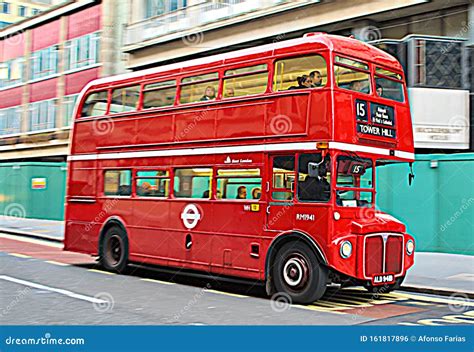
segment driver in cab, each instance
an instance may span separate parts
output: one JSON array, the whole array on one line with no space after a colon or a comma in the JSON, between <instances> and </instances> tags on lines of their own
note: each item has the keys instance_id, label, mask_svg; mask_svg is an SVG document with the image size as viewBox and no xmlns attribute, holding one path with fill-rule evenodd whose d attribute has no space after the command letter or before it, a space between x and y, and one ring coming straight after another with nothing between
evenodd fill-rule
<instances>
[{"instance_id":1,"label":"driver in cab","mask_svg":"<svg viewBox=\"0 0 474 352\"><path fill-rule=\"evenodd\" d=\"M312 163L308 163L308 175L305 180L300 183L299 200L320 201L328 201L330 197L330 184L327 179L328 171L330 167L329 164L329 160L324 160L321 164Z\"/></svg>"}]
</instances>

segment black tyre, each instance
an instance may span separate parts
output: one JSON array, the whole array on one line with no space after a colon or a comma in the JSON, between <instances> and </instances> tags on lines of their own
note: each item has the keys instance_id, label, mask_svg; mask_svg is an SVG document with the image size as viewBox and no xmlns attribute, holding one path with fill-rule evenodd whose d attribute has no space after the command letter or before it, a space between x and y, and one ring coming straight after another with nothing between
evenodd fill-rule
<instances>
[{"instance_id":1,"label":"black tyre","mask_svg":"<svg viewBox=\"0 0 474 352\"><path fill-rule=\"evenodd\" d=\"M117 226L113 226L107 230L102 240L100 251L100 264L107 270L122 273L124 272L127 266L128 262L129 247L128 240L126 233L123 229Z\"/></svg>"},{"instance_id":2,"label":"black tyre","mask_svg":"<svg viewBox=\"0 0 474 352\"><path fill-rule=\"evenodd\" d=\"M326 267L321 264L314 253L306 244L298 242L289 242L281 247L276 254L271 271L275 288L278 293L282 293L288 295L293 303L307 304L312 303L322 297L326 290L328 272Z\"/></svg>"},{"instance_id":3,"label":"black tyre","mask_svg":"<svg viewBox=\"0 0 474 352\"><path fill-rule=\"evenodd\" d=\"M388 293L394 290L399 289L405 277L403 276L398 278L397 278L393 284L386 284L377 286L373 286L370 282L367 282L364 286L366 290L372 293L377 294L381 294Z\"/></svg>"}]
</instances>

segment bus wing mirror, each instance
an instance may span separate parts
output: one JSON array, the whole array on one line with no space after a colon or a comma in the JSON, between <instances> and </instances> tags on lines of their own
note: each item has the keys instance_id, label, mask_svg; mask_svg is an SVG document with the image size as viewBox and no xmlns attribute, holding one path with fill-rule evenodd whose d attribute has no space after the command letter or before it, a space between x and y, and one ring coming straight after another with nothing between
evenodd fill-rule
<instances>
[{"instance_id":1,"label":"bus wing mirror","mask_svg":"<svg viewBox=\"0 0 474 352\"><path fill-rule=\"evenodd\" d=\"M318 163L310 162L308 164L308 175L311 177L318 177L319 175L319 165Z\"/></svg>"},{"instance_id":2,"label":"bus wing mirror","mask_svg":"<svg viewBox=\"0 0 474 352\"><path fill-rule=\"evenodd\" d=\"M412 163L408 164L410 165L410 171L408 175L408 182L409 186L411 186L414 178L415 178L415 176L413 172L413 165Z\"/></svg>"}]
</instances>

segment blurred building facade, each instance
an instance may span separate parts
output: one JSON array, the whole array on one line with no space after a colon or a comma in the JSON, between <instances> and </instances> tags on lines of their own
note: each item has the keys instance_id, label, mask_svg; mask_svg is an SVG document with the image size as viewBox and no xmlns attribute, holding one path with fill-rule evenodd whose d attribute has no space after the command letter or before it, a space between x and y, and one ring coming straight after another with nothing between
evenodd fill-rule
<instances>
[{"instance_id":1,"label":"blurred building facade","mask_svg":"<svg viewBox=\"0 0 474 352\"><path fill-rule=\"evenodd\" d=\"M472 82L474 17L473 2L468 0L441 1L400 0L388 1L369 0L363 1L339 0L328 1L310 0L231 0L221 1L179 0L171 1L149 0L129 0L131 10L124 36L123 51L129 54L128 68L134 70L163 64L172 61L181 60L298 37L311 31L354 36L361 40L373 43L395 55L402 63L407 74L414 123L415 145L419 152L473 150L473 93Z\"/></svg>"},{"instance_id":2,"label":"blurred building facade","mask_svg":"<svg viewBox=\"0 0 474 352\"><path fill-rule=\"evenodd\" d=\"M65 161L68 150L69 134L74 103L78 93L90 81L96 78L122 72L124 68L120 47L123 24L126 18L126 1L116 0L95 1L91 0L68 1L34 17L10 26L0 31L0 161L28 160L33 161Z\"/></svg>"},{"instance_id":3,"label":"blurred building facade","mask_svg":"<svg viewBox=\"0 0 474 352\"><path fill-rule=\"evenodd\" d=\"M46 10L52 6L57 5L66 0L8 0L6 1L0 1L0 29L5 27L11 24L21 21L32 16L34 16Z\"/></svg>"}]
</instances>

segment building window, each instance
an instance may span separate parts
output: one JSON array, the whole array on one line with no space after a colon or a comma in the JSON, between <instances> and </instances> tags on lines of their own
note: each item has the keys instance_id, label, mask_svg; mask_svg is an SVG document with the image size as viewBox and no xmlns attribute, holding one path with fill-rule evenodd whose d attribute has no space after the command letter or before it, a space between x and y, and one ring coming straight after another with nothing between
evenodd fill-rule
<instances>
[{"instance_id":1,"label":"building window","mask_svg":"<svg viewBox=\"0 0 474 352\"><path fill-rule=\"evenodd\" d=\"M24 58L18 58L13 60L8 61L0 65L0 88L2 88L17 84L23 82L23 72Z\"/></svg>"},{"instance_id":2,"label":"building window","mask_svg":"<svg viewBox=\"0 0 474 352\"><path fill-rule=\"evenodd\" d=\"M66 42L65 47L65 54L66 60L65 69L68 70L76 69L89 66L98 63L99 59L99 44L100 34L96 32L79 37Z\"/></svg>"},{"instance_id":3,"label":"building window","mask_svg":"<svg viewBox=\"0 0 474 352\"><path fill-rule=\"evenodd\" d=\"M74 118L73 116L74 108L75 105L77 100L78 94L74 94L76 95L70 95L63 98L62 110L63 122L63 127L71 126L72 122Z\"/></svg>"},{"instance_id":4,"label":"building window","mask_svg":"<svg viewBox=\"0 0 474 352\"><path fill-rule=\"evenodd\" d=\"M172 12L187 7L187 0L172 0L168 1L164 0L145 0L145 18L148 18L157 16L162 15L166 13Z\"/></svg>"},{"instance_id":5,"label":"building window","mask_svg":"<svg viewBox=\"0 0 474 352\"><path fill-rule=\"evenodd\" d=\"M1 13L8 14L10 14L10 3L9 3L5 1L1 2L0 5Z\"/></svg>"},{"instance_id":6,"label":"building window","mask_svg":"<svg viewBox=\"0 0 474 352\"><path fill-rule=\"evenodd\" d=\"M29 112L30 120L30 131L35 131L46 130L50 129L55 128L56 110L56 99L52 99L31 103L30 104Z\"/></svg>"},{"instance_id":7,"label":"building window","mask_svg":"<svg viewBox=\"0 0 474 352\"><path fill-rule=\"evenodd\" d=\"M37 79L50 76L57 73L58 61L58 47L59 46L55 45L32 53L31 60L31 79Z\"/></svg>"},{"instance_id":8,"label":"building window","mask_svg":"<svg viewBox=\"0 0 474 352\"><path fill-rule=\"evenodd\" d=\"M42 11L39 9L33 8L32 11L32 16L34 16L40 13Z\"/></svg>"},{"instance_id":9,"label":"building window","mask_svg":"<svg viewBox=\"0 0 474 352\"><path fill-rule=\"evenodd\" d=\"M18 8L18 16L22 17L26 17L27 13L27 8L25 6L19 5Z\"/></svg>"},{"instance_id":10,"label":"building window","mask_svg":"<svg viewBox=\"0 0 474 352\"><path fill-rule=\"evenodd\" d=\"M14 108L0 109L0 135L6 135L20 133L21 129L21 107L12 107Z\"/></svg>"}]
</instances>

